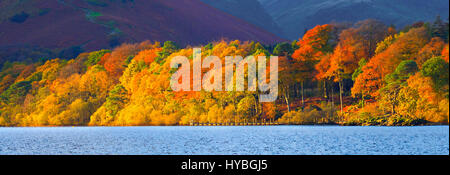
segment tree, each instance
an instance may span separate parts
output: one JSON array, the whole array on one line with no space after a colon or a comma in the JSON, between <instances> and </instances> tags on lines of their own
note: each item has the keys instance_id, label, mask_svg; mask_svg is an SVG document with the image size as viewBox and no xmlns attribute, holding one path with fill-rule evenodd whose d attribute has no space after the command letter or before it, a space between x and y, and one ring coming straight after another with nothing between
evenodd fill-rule
<instances>
[{"instance_id":1,"label":"tree","mask_svg":"<svg viewBox=\"0 0 450 175\"><path fill-rule=\"evenodd\" d=\"M294 66L292 66L292 61L290 60L286 57L280 57L279 60L279 85L279 89L280 93L284 98L287 108L288 111L291 111L290 104L290 98L291 86L296 83L295 78L296 80L295 73L294 74L295 70Z\"/></svg>"},{"instance_id":2,"label":"tree","mask_svg":"<svg viewBox=\"0 0 450 175\"><path fill-rule=\"evenodd\" d=\"M356 92L364 92L369 95L376 98L379 94L379 89L384 86L385 82L384 80L385 76L395 71L396 68L401 61L406 60L411 60L417 56L420 50L430 40L427 33L426 28L422 27L420 28L414 28L410 30L404 34L396 35L394 40L392 44L388 44L389 46L369 60L367 64L362 68L362 73L355 79L354 88Z\"/></svg>"},{"instance_id":3,"label":"tree","mask_svg":"<svg viewBox=\"0 0 450 175\"><path fill-rule=\"evenodd\" d=\"M421 66L422 68L423 63L427 61L428 59L439 56L442 54L442 50L444 49L445 44L443 40L441 38L435 37L436 38L432 38L430 42L423 47L419 52L417 58L415 59L420 68Z\"/></svg>"},{"instance_id":4,"label":"tree","mask_svg":"<svg viewBox=\"0 0 450 175\"><path fill-rule=\"evenodd\" d=\"M95 65L100 62L101 58L107 53L111 53L111 51L109 50L99 50L101 51L96 51L89 53L89 57L88 55L87 59L84 64L85 64L87 68L88 67Z\"/></svg>"},{"instance_id":5,"label":"tree","mask_svg":"<svg viewBox=\"0 0 450 175\"><path fill-rule=\"evenodd\" d=\"M133 59L138 62L142 61L143 62L147 65L149 65L158 57L158 53L163 50L160 48L156 48L154 49L150 49L144 50L140 52L136 55Z\"/></svg>"},{"instance_id":6,"label":"tree","mask_svg":"<svg viewBox=\"0 0 450 175\"><path fill-rule=\"evenodd\" d=\"M444 48L443 49L442 54L441 52L442 58L442 59L446 61L448 64L449 62L449 44L446 44Z\"/></svg>"},{"instance_id":7,"label":"tree","mask_svg":"<svg viewBox=\"0 0 450 175\"><path fill-rule=\"evenodd\" d=\"M328 98L327 93L327 83L330 79L326 74L327 72L330 68L330 61L332 54L330 53L323 56L322 57L319 62L315 66L316 74L314 78L317 80L322 80L323 82L323 90L324 98ZM332 99L333 101L333 98Z\"/></svg>"},{"instance_id":8,"label":"tree","mask_svg":"<svg viewBox=\"0 0 450 175\"><path fill-rule=\"evenodd\" d=\"M0 98L2 101L6 101L6 103L13 104L21 104L25 98L26 95L31 88L31 81L21 81L11 85L9 88L2 93L1 92Z\"/></svg>"},{"instance_id":9,"label":"tree","mask_svg":"<svg viewBox=\"0 0 450 175\"><path fill-rule=\"evenodd\" d=\"M303 37L297 44L300 48L296 50L295 51L292 56L295 60L308 60L315 59L317 60L326 53L332 51L332 45L329 43L331 38L330 32L332 32L332 26L327 24L323 25L319 25L310 30L307 31Z\"/></svg>"},{"instance_id":10,"label":"tree","mask_svg":"<svg viewBox=\"0 0 450 175\"><path fill-rule=\"evenodd\" d=\"M438 15L433 23L431 27L431 33L432 37L438 37L448 42L448 23L444 23L439 15Z\"/></svg>"},{"instance_id":11,"label":"tree","mask_svg":"<svg viewBox=\"0 0 450 175\"><path fill-rule=\"evenodd\" d=\"M162 64L163 63L165 58L166 58L171 54L178 50L179 48L177 44L175 42L171 41L165 41L161 51L158 53L158 57L155 58L155 61L160 64Z\"/></svg>"},{"instance_id":12,"label":"tree","mask_svg":"<svg viewBox=\"0 0 450 175\"><path fill-rule=\"evenodd\" d=\"M355 30L356 34L352 36L361 43L362 47L362 49L364 49L365 58L371 58L375 53L376 47L377 49L377 44L389 35L395 32L394 28L389 28L383 23L379 21L371 19L366 20L362 21L356 23L355 27L356 31Z\"/></svg>"},{"instance_id":13,"label":"tree","mask_svg":"<svg viewBox=\"0 0 450 175\"><path fill-rule=\"evenodd\" d=\"M410 60L406 60L401 62L393 73L386 76L386 80L387 85L381 89L380 89L382 96L382 100L387 102L391 107L391 113L393 116L396 112L396 107L399 103L399 99L398 96L400 91L402 87L407 85L406 81L410 76L415 74L418 70L418 67L415 61Z\"/></svg>"},{"instance_id":14,"label":"tree","mask_svg":"<svg viewBox=\"0 0 450 175\"><path fill-rule=\"evenodd\" d=\"M140 51L148 49L151 49L159 46L158 42L154 44L153 45L148 42L141 42L143 43L133 44L123 44L112 51L110 55L109 54L105 54L102 58L103 65L108 73L113 76L111 77L117 79L122 75L123 70L126 68L126 60L131 56L136 56Z\"/></svg>"},{"instance_id":15,"label":"tree","mask_svg":"<svg viewBox=\"0 0 450 175\"><path fill-rule=\"evenodd\" d=\"M343 113L343 109L344 81L346 79L357 79L352 76L355 70L359 67L359 63L362 58L371 58L376 52L378 42L382 41L385 37L389 35L389 31L387 26L380 22L375 20L366 20L357 23L354 27L343 30L339 36L339 42L330 59L329 67L324 76L334 80L334 82L338 82L339 86L340 108ZM362 72L362 67L358 74Z\"/></svg>"},{"instance_id":16,"label":"tree","mask_svg":"<svg viewBox=\"0 0 450 175\"><path fill-rule=\"evenodd\" d=\"M264 119L263 121L267 121L268 118L271 121L273 121L275 118L277 114L277 109L275 103L263 103L263 107Z\"/></svg>"},{"instance_id":17,"label":"tree","mask_svg":"<svg viewBox=\"0 0 450 175\"><path fill-rule=\"evenodd\" d=\"M12 84L13 84L15 80L11 75L8 75L4 76L0 82L0 93L1 93L5 90Z\"/></svg>"},{"instance_id":18,"label":"tree","mask_svg":"<svg viewBox=\"0 0 450 175\"><path fill-rule=\"evenodd\" d=\"M284 42L282 43L277 44L275 48L274 49L273 53L278 56L283 56L287 57L291 54L293 53L291 44L287 43L288 42Z\"/></svg>"},{"instance_id":19,"label":"tree","mask_svg":"<svg viewBox=\"0 0 450 175\"><path fill-rule=\"evenodd\" d=\"M358 76L362 73L363 73L363 68L367 63L368 61L364 58L362 58L358 63L359 67L356 69L352 75L352 81L354 81L355 82ZM365 92L361 89L366 89L360 87L361 85L358 86L354 85L351 90L352 96L355 97L358 93L359 95L360 93L363 104L363 108L364 107L365 101L366 92ZM362 84L363 86L366 84Z\"/></svg>"},{"instance_id":20,"label":"tree","mask_svg":"<svg viewBox=\"0 0 450 175\"><path fill-rule=\"evenodd\" d=\"M107 111L107 115L114 117L120 109L122 109L127 102L128 100L128 93L126 89L121 85L119 84L120 85L116 85L109 93L108 97L106 98L105 107Z\"/></svg>"},{"instance_id":21,"label":"tree","mask_svg":"<svg viewBox=\"0 0 450 175\"><path fill-rule=\"evenodd\" d=\"M359 67L356 69L352 75L352 79L354 82L359 75L360 74L363 72L362 69L367 63L368 61L364 58L362 58L358 63Z\"/></svg>"},{"instance_id":22,"label":"tree","mask_svg":"<svg viewBox=\"0 0 450 175\"><path fill-rule=\"evenodd\" d=\"M448 95L449 75L449 63L445 61L439 57L435 57L426 61L423 66L421 70L422 75L426 77L431 77L433 81L435 90L438 92L443 92L448 93L445 95Z\"/></svg>"},{"instance_id":23,"label":"tree","mask_svg":"<svg viewBox=\"0 0 450 175\"><path fill-rule=\"evenodd\" d=\"M340 41L338 45L335 49L330 59L330 66L325 75L327 77L334 80L334 82L338 82L339 86L339 92L341 112L343 112L343 94L344 88L343 90L344 85L343 83L344 79L349 79L353 73L353 71L357 68L359 60L365 56L365 51L362 49L363 45L359 42L352 36L356 35L356 30L352 28L343 31L340 35Z\"/></svg>"},{"instance_id":24,"label":"tree","mask_svg":"<svg viewBox=\"0 0 450 175\"><path fill-rule=\"evenodd\" d=\"M396 110L399 115L405 116L409 116L412 118L424 119L424 120L432 122L437 122L448 123L448 98L436 92L434 88L433 81L431 77L425 77L420 73L416 73L415 75L410 77L407 81L408 85L407 87L403 87L399 95L399 104Z\"/></svg>"},{"instance_id":25,"label":"tree","mask_svg":"<svg viewBox=\"0 0 450 175\"><path fill-rule=\"evenodd\" d=\"M237 112L240 116L242 120L243 118L245 121L249 121L251 118L255 116L255 99L253 96L249 95L241 99L237 106Z\"/></svg>"},{"instance_id":26,"label":"tree","mask_svg":"<svg viewBox=\"0 0 450 175\"><path fill-rule=\"evenodd\" d=\"M315 65L319 62L322 57L328 53L331 52L334 44L332 38L333 26L327 24L325 25L319 25L310 30L307 31L303 37L297 44L300 47L292 54L293 62L288 65L284 65L287 66L286 70L291 69L294 70L290 71L296 82L300 82L301 90L302 103L302 107L304 107L304 83L306 80L314 78Z\"/></svg>"}]
</instances>

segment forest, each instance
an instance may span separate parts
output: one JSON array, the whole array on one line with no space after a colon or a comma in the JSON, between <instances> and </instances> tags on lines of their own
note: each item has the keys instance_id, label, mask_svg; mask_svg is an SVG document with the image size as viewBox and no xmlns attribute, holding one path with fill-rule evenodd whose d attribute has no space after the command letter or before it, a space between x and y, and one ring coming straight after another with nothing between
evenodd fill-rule
<instances>
[{"instance_id":1,"label":"forest","mask_svg":"<svg viewBox=\"0 0 450 175\"><path fill-rule=\"evenodd\" d=\"M251 41L230 41L225 39L200 46L179 46L172 41L158 42L125 43L115 48L83 53L72 59L44 58L34 62L4 62L0 74L0 126L129 126L210 124L224 124L276 122L282 124L304 125L317 124L404 126L414 125L449 124L449 34L448 21L443 21L438 17L434 22L418 22L399 29L376 20L369 19L352 24L346 23L338 23L319 25L305 32L303 36L296 41L267 45ZM175 70L170 67L170 59L176 56L186 56L192 61L193 48L202 47L202 58L211 55L218 56L224 62L225 56L235 55L248 56L279 56L278 99L270 103L260 103L258 99L259 92L244 91L206 92L176 92L171 90L169 81Z\"/></svg>"}]
</instances>

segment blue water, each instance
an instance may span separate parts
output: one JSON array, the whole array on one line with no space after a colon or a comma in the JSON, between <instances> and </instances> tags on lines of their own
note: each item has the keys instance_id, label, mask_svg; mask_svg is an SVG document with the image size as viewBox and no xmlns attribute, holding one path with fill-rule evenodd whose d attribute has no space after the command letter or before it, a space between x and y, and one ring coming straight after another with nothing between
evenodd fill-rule
<instances>
[{"instance_id":1,"label":"blue water","mask_svg":"<svg viewBox=\"0 0 450 175\"><path fill-rule=\"evenodd\" d=\"M208 155L212 154L241 155L323 155L449 155L449 126L393 127L351 127L329 126L224 126L206 126L194 127L174 126L172 127L64 127L42 128L0 128L0 155L11 155L34 154L43 155L91 154L102 155L107 154L144 155Z\"/></svg>"}]
</instances>

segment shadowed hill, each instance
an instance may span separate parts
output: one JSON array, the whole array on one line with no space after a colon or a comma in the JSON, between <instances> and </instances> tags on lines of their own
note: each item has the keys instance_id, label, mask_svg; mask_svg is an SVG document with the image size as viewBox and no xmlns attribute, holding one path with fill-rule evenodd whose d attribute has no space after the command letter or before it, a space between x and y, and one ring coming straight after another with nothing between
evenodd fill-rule
<instances>
[{"instance_id":1,"label":"shadowed hill","mask_svg":"<svg viewBox=\"0 0 450 175\"><path fill-rule=\"evenodd\" d=\"M59 48L72 48L72 52L79 50L89 51L104 48L109 48L124 42L139 42L144 40L157 41L171 40L183 45L194 45L206 43L224 38L244 40L253 40L268 44L283 41L279 37L244 21L212 7L198 0L154 0L150 1L144 0L5 0L0 3L0 49L7 52L11 52L16 48L32 48L36 47L54 49Z\"/></svg>"},{"instance_id":2,"label":"shadowed hill","mask_svg":"<svg viewBox=\"0 0 450 175\"><path fill-rule=\"evenodd\" d=\"M318 24L324 24L332 22L354 22L370 18L380 20L387 24L393 24L400 28L417 21L433 21L437 15L441 15L443 19L447 19L449 12L449 0L431 0L427 1L419 0L259 0L266 10L273 18L276 23L282 28L289 39L297 39L302 35L305 29L309 29Z\"/></svg>"},{"instance_id":3,"label":"shadowed hill","mask_svg":"<svg viewBox=\"0 0 450 175\"><path fill-rule=\"evenodd\" d=\"M260 4L258 0L200 0L214 7L230 14L237 17L245 20L250 23L255 25L268 31L278 35L279 36L284 37L284 34L280 27L275 23L270 15L265 11L264 7Z\"/></svg>"}]
</instances>

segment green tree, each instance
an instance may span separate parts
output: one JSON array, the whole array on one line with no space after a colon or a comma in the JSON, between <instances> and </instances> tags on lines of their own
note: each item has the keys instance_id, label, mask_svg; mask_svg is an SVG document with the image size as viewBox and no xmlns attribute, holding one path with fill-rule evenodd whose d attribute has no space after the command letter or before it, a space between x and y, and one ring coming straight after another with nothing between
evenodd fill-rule
<instances>
[{"instance_id":1,"label":"green tree","mask_svg":"<svg viewBox=\"0 0 450 175\"><path fill-rule=\"evenodd\" d=\"M362 58L358 63L359 67L356 69L352 75L352 79L354 82L359 75L360 74L363 72L362 69L367 63L368 61L364 58Z\"/></svg>"},{"instance_id":2,"label":"green tree","mask_svg":"<svg viewBox=\"0 0 450 175\"><path fill-rule=\"evenodd\" d=\"M254 117L255 113L255 107L256 99L251 95L247 95L247 96L240 100L240 101L237 106L237 112L241 117L241 119L243 119L247 121L253 117Z\"/></svg>"},{"instance_id":3,"label":"green tree","mask_svg":"<svg viewBox=\"0 0 450 175\"><path fill-rule=\"evenodd\" d=\"M432 37L439 37L448 42L448 23L446 23L442 20L440 16L438 15L433 23L431 27L431 33Z\"/></svg>"},{"instance_id":4,"label":"green tree","mask_svg":"<svg viewBox=\"0 0 450 175\"><path fill-rule=\"evenodd\" d=\"M128 100L127 95L128 97L128 93L127 91L121 84L117 85L109 92L109 96L106 98L105 107L107 110L107 114L111 116L115 116L120 109L122 109L127 102Z\"/></svg>"},{"instance_id":5,"label":"green tree","mask_svg":"<svg viewBox=\"0 0 450 175\"><path fill-rule=\"evenodd\" d=\"M273 51L274 55L281 56L288 56L293 53L292 47L291 44L287 43L288 42L285 42L277 44Z\"/></svg>"},{"instance_id":6,"label":"green tree","mask_svg":"<svg viewBox=\"0 0 450 175\"><path fill-rule=\"evenodd\" d=\"M162 64L166 58L179 49L178 45L175 42L171 41L166 41L163 46L162 49L162 51L158 53L158 57L155 60L157 63Z\"/></svg>"},{"instance_id":7,"label":"green tree","mask_svg":"<svg viewBox=\"0 0 450 175\"><path fill-rule=\"evenodd\" d=\"M18 104L22 103L26 95L31 88L31 81L21 81L11 85L7 90L3 92L0 96L2 100L2 101L6 101L6 103L13 104Z\"/></svg>"},{"instance_id":8,"label":"green tree","mask_svg":"<svg viewBox=\"0 0 450 175\"><path fill-rule=\"evenodd\" d=\"M382 96L382 101L383 101L390 105L391 111L391 115L394 115L396 112L396 107L398 106L399 102L399 93L402 88L407 85L406 81L409 77L413 75L418 71L418 67L415 61L409 60L405 60L400 63L392 74L390 74L385 77L386 85L386 86L380 89L380 93Z\"/></svg>"},{"instance_id":9,"label":"green tree","mask_svg":"<svg viewBox=\"0 0 450 175\"><path fill-rule=\"evenodd\" d=\"M112 53L111 52L110 50L102 50L98 51L95 51L90 53L86 61L85 62L86 67L89 67L97 64L104 55L104 54L108 53Z\"/></svg>"},{"instance_id":10,"label":"green tree","mask_svg":"<svg viewBox=\"0 0 450 175\"><path fill-rule=\"evenodd\" d=\"M423 76L431 77L433 81L435 90L439 92L444 92L448 93L445 95L448 95L449 75L449 63L439 57L435 57L426 61L423 66L421 72Z\"/></svg>"}]
</instances>

